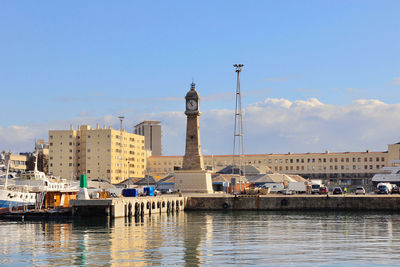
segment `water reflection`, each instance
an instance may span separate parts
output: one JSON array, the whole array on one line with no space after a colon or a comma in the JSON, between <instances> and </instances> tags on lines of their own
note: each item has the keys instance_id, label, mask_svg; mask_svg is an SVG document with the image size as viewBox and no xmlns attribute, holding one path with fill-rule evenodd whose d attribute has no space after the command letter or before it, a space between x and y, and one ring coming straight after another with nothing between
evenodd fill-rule
<instances>
[{"instance_id":1,"label":"water reflection","mask_svg":"<svg viewBox=\"0 0 400 267\"><path fill-rule=\"evenodd\" d=\"M112 220L83 220L65 223L51 222L16 222L0 221L0 265L111 265L116 266L133 265L137 266L160 265L225 265L229 264L242 265L336 264L342 265L355 264L397 264L400 253L400 215L384 213L369 213L277 212L188 212L171 215L159 214L136 219L123 218Z\"/></svg>"},{"instance_id":2,"label":"water reflection","mask_svg":"<svg viewBox=\"0 0 400 267\"><path fill-rule=\"evenodd\" d=\"M114 226L111 231L109 237L111 245L110 249L111 263L116 266L127 265L144 266L150 264L159 265L163 264L162 259L174 254L172 250L176 245L177 234L175 230L183 227L184 222L183 213L176 216L168 216L167 214L153 215L151 217L145 216L138 220L125 218L121 218L114 220Z\"/></svg>"}]
</instances>

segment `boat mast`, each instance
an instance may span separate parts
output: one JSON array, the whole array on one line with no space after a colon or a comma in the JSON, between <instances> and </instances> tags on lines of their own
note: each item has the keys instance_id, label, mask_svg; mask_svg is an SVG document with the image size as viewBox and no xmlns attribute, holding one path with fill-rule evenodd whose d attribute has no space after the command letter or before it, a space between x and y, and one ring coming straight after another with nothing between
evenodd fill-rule
<instances>
[{"instance_id":1,"label":"boat mast","mask_svg":"<svg viewBox=\"0 0 400 267\"><path fill-rule=\"evenodd\" d=\"M7 167L6 172L6 177L4 185L4 189L7 189L8 183L9 170L11 155L11 153L8 153Z\"/></svg>"},{"instance_id":2,"label":"boat mast","mask_svg":"<svg viewBox=\"0 0 400 267\"><path fill-rule=\"evenodd\" d=\"M35 141L35 159L34 172L36 173L38 170L37 166L38 162L38 152L36 138Z\"/></svg>"}]
</instances>

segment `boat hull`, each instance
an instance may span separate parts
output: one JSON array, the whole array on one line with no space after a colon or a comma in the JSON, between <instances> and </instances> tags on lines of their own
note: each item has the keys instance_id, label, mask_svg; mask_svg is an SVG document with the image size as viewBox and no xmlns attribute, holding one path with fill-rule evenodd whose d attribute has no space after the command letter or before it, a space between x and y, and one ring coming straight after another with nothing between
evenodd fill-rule
<instances>
[{"instance_id":1,"label":"boat hull","mask_svg":"<svg viewBox=\"0 0 400 267\"><path fill-rule=\"evenodd\" d=\"M36 194L34 193L17 191L13 190L5 189L1 189L0 192L0 208L7 208L12 207L12 208L24 206L29 205L35 205L36 201Z\"/></svg>"}]
</instances>

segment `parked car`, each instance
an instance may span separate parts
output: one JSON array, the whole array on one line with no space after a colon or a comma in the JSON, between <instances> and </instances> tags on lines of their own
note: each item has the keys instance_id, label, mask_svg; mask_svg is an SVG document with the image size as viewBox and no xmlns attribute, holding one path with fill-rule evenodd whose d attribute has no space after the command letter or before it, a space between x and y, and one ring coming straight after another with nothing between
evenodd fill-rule
<instances>
[{"instance_id":1,"label":"parked car","mask_svg":"<svg viewBox=\"0 0 400 267\"><path fill-rule=\"evenodd\" d=\"M171 189L162 189L160 190L161 194L172 194L173 192L173 190Z\"/></svg>"},{"instance_id":2,"label":"parked car","mask_svg":"<svg viewBox=\"0 0 400 267\"><path fill-rule=\"evenodd\" d=\"M321 188L320 186L319 193L320 194L328 194L329 190L327 187L323 186Z\"/></svg>"},{"instance_id":3,"label":"parked car","mask_svg":"<svg viewBox=\"0 0 400 267\"><path fill-rule=\"evenodd\" d=\"M397 186L396 186L392 188L391 193L392 194L400 194L400 188Z\"/></svg>"},{"instance_id":4,"label":"parked car","mask_svg":"<svg viewBox=\"0 0 400 267\"><path fill-rule=\"evenodd\" d=\"M339 195L343 194L343 192L341 188L339 187L335 187L332 192L333 195Z\"/></svg>"},{"instance_id":5,"label":"parked car","mask_svg":"<svg viewBox=\"0 0 400 267\"><path fill-rule=\"evenodd\" d=\"M319 189L321 186L321 184L319 183L313 183L311 186L311 193L313 194L317 193L317 194L319 193Z\"/></svg>"},{"instance_id":6,"label":"parked car","mask_svg":"<svg viewBox=\"0 0 400 267\"><path fill-rule=\"evenodd\" d=\"M377 185L377 189L375 191L376 194L390 194L393 187L394 186L389 183L380 183Z\"/></svg>"},{"instance_id":7,"label":"parked car","mask_svg":"<svg viewBox=\"0 0 400 267\"><path fill-rule=\"evenodd\" d=\"M366 193L365 189L363 188L365 187L360 187L362 186L358 187L357 187L355 191L356 196L357 195L360 194L365 195Z\"/></svg>"}]
</instances>

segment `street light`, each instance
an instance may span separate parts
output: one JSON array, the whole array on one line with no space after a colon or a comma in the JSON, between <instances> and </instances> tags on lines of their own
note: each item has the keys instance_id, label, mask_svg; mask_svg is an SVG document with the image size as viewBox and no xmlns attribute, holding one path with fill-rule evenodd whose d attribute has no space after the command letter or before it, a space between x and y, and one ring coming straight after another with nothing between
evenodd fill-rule
<instances>
[{"instance_id":1,"label":"street light","mask_svg":"<svg viewBox=\"0 0 400 267\"><path fill-rule=\"evenodd\" d=\"M120 178L122 179L125 173L124 172L123 151L123 146L122 141L123 143L123 136L122 138L123 132L123 119L126 117L122 116L117 117L120 119L120 148L121 164L121 174Z\"/></svg>"}]
</instances>

